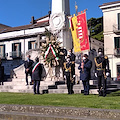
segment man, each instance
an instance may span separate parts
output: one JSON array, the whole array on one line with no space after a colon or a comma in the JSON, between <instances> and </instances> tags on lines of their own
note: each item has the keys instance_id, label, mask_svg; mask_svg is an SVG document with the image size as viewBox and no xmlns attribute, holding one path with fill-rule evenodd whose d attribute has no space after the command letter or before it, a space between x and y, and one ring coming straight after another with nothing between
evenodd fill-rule
<instances>
[{"instance_id":1,"label":"man","mask_svg":"<svg viewBox=\"0 0 120 120\"><path fill-rule=\"evenodd\" d=\"M27 59L24 64L26 77L26 85L28 85L28 77L29 73L31 77L32 78L32 64L34 63L33 60L30 59L31 56L29 55L27 55ZM31 80L30 84L31 82L32 84L32 79Z\"/></svg>"},{"instance_id":2,"label":"man","mask_svg":"<svg viewBox=\"0 0 120 120\"><path fill-rule=\"evenodd\" d=\"M95 60L95 76L97 77L98 81L98 90L99 96L101 96L105 97L106 95L106 79L108 75L109 77L109 70L110 72L109 68L109 64L108 57L103 55L103 52L102 48L99 48L98 50L98 54L99 54L96 58L95 56L94 62Z\"/></svg>"},{"instance_id":3,"label":"man","mask_svg":"<svg viewBox=\"0 0 120 120\"><path fill-rule=\"evenodd\" d=\"M67 56L66 62L64 62L65 76L63 77L67 80L67 84L68 94L73 94L74 93L73 88L73 81L71 71L71 67L72 65L70 61L70 56Z\"/></svg>"},{"instance_id":4,"label":"man","mask_svg":"<svg viewBox=\"0 0 120 120\"><path fill-rule=\"evenodd\" d=\"M0 57L0 85L3 85L4 77L4 66L2 66L2 61Z\"/></svg>"},{"instance_id":5,"label":"man","mask_svg":"<svg viewBox=\"0 0 120 120\"><path fill-rule=\"evenodd\" d=\"M84 95L89 95L89 84L90 74L91 72L90 71L92 66L92 62L88 59L88 55L86 54L84 54L81 62L78 68L80 71L80 81L81 79L83 84L84 90Z\"/></svg>"},{"instance_id":6,"label":"man","mask_svg":"<svg viewBox=\"0 0 120 120\"><path fill-rule=\"evenodd\" d=\"M42 66L40 62L39 63L39 59L37 56L35 59L35 63L33 64L32 75L32 79L34 82L34 94L40 94L39 90L41 78L42 70ZM36 88L37 86L37 90L36 92Z\"/></svg>"},{"instance_id":7,"label":"man","mask_svg":"<svg viewBox=\"0 0 120 120\"><path fill-rule=\"evenodd\" d=\"M74 85L75 83L75 60L76 56L75 55L72 51L72 49L70 49L68 53L68 54L70 57L71 65L72 63L71 70L72 77L74 80Z\"/></svg>"},{"instance_id":8,"label":"man","mask_svg":"<svg viewBox=\"0 0 120 120\"><path fill-rule=\"evenodd\" d=\"M62 69L62 77L64 77L64 71L65 73L64 69L64 66L65 58L67 55L67 50L63 47L62 46L59 52L60 56L58 57L60 57L59 61L59 65Z\"/></svg>"}]
</instances>

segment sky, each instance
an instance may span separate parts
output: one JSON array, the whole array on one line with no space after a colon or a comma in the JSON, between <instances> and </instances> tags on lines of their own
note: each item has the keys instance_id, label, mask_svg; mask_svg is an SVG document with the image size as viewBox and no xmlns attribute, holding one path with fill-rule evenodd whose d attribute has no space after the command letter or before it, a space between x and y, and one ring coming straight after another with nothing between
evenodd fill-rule
<instances>
[{"instance_id":1,"label":"sky","mask_svg":"<svg viewBox=\"0 0 120 120\"><path fill-rule=\"evenodd\" d=\"M30 24L31 18L33 15L35 19L37 19L43 16L48 15L48 11L50 10L51 2L53 0L0 0L0 24L8 25L9 26L13 27L25 25ZM75 1L78 7L78 12L82 11L86 9L87 9L87 19L94 18L98 18L102 16L102 11L99 7L99 5L102 5L104 3L113 2L119 0L69 0L70 2L70 13L71 15L75 14Z\"/></svg>"}]
</instances>

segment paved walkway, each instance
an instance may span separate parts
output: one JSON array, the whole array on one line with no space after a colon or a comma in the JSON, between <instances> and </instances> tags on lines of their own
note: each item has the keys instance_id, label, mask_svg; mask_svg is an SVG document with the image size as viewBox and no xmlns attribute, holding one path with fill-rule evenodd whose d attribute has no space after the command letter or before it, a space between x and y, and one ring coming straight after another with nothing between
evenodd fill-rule
<instances>
[{"instance_id":1,"label":"paved walkway","mask_svg":"<svg viewBox=\"0 0 120 120\"><path fill-rule=\"evenodd\" d=\"M65 107L55 107L49 106L51 107L40 106L22 105L4 105L0 104L0 120L120 120L120 110L113 110L101 109L83 108Z\"/></svg>"}]
</instances>

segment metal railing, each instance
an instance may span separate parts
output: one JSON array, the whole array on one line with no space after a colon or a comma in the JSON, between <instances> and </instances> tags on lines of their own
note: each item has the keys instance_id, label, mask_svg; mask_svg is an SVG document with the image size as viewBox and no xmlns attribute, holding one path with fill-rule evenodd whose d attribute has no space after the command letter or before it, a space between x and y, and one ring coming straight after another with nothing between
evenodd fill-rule
<instances>
[{"instance_id":1,"label":"metal railing","mask_svg":"<svg viewBox=\"0 0 120 120\"><path fill-rule=\"evenodd\" d=\"M4 53L0 53L0 57L1 59L5 59L5 54Z\"/></svg>"},{"instance_id":2,"label":"metal railing","mask_svg":"<svg viewBox=\"0 0 120 120\"><path fill-rule=\"evenodd\" d=\"M114 55L119 56L120 56L120 48L116 48L115 50L114 48Z\"/></svg>"},{"instance_id":3,"label":"metal railing","mask_svg":"<svg viewBox=\"0 0 120 120\"><path fill-rule=\"evenodd\" d=\"M22 58L22 52L20 51L14 51L9 53L10 55L10 57L15 58Z\"/></svg>"}]
</instances>

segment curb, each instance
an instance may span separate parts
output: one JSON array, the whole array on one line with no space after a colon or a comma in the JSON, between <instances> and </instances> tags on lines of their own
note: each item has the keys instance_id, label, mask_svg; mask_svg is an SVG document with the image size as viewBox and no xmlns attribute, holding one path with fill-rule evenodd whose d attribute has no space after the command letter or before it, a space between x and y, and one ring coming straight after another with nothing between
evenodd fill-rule
<instances>
[{"instance_id":1,"label":"curb","mask_svg":"<svg viewBox=\"0 0 120 120\"><path fill-rule=\"evenodd\" d=\"M73 119L76 120L93 119L98 119L116 120L120 120L120 110L116 110L100 109L84 108L65 107L54 107L50 106L48 107L42 106L38 106L22 105L10 105L0 104L0 117L1 119L6 118L7 120L8 116L10 117L9 120L13 120L11 115L16 116L22 116L22 118L25 118L20 120L27 120L26 116L36 117L34 116L39 117L41 116L45 118L46 117L48 117L49 119L47 120L51 120L50 118L55 118L55 117L59 120L62 120L64 118L65 120L69 120ZM40 119L35 119L38 120ZM18 118L17 120L19 120ZM43 118L42 120L44 120ZM57 119L53 119L55 120Z\"/></svg>"}]
</instances>

